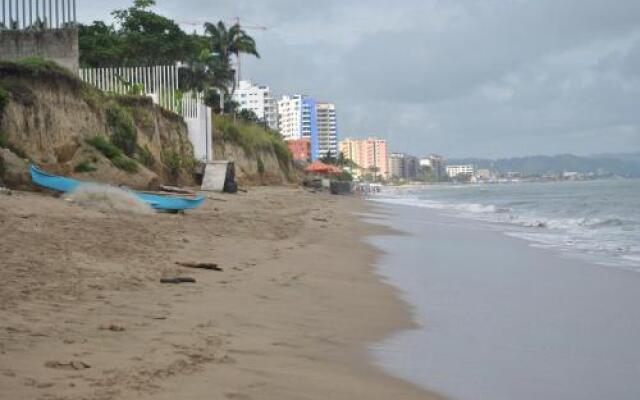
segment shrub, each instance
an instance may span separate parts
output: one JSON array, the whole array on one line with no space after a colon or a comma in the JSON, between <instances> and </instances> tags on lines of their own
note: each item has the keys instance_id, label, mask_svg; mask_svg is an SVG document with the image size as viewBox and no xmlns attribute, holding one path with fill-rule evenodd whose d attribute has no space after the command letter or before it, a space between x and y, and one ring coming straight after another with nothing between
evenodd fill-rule
<instances>
[{"instance_id":1,"label":"shrub","mask_svg":"<svg viewBox=\"0 0 640 400\"><path fill-rule=\"evenodd\" d=\"M240 132L237 127L234 126L230 124L226 124L223 129L223 136L224 140L230 141L233 142L238 142L240 138Z\"/></svg>"},{"instance_id":2,"label":"shrub","mask_svg":"<svg viewBox=\"0 0 640 400\"><path fill-rule=\"evenodd\" d=\"M77 164L74 168L74 172L81 173L91 172L96 171L96 167L92 165L89 161L85 160Z\"/></svg>"},{"instance_id":3,"label":"shrub","mask_svg":"<svg viewBox=\"0 0 640 400\"><path fill-rule=\"evenodd\" d=\"M336 177L336 180L341 181L346 181L350 182L353 181L353 177L349 172L345 171L344 170L341 174Z\"/></svg>"},{"instance_id":4,"label":"shrub","mask_svg":"<svg viewBox=\"0 0 640 400\"><path fill-rule=\"evenodd\" d=\"M137 158L141 163L147 167L153 167L155 163L155 159L150 151L147 146L144 146L144 148L140 147L137 148Z\"/></svg>"},{"instance_id":5,"label":"shrub","mask_svg":"<svg viewBox=\"0 0 640 400\"><path fill-rule=\"evenodd\" d=\"M99 151L106 157L112 160L113 159L122 156L122 153L120 149L109 142L105 137L101 136L96 136L86 140L87 143L95 148Z\"/></svg>"},{"instance_id":6,"label":"shrub","mask_svg":"<svg viewBox=\"0 0 640 400\"><path fill-rule=\"evenodd\" d=\"M107 109L107 120L112 132L112 143L122 150L127 156L133 156L136 150L137 136L137 132L133 122L133 117L127 109L116 103L111 103Z\"/></svg>"},{"instance_id":7,"label":"shrub","mask_svg":"<svg viewBox=\"0 0 640 400\"><path fill-rule=\"evenodd\" d=\"M76 74L59 65L54 62L37 57L29 57L14 61L0 61L0 76L24 77L54 82L57 84L63 83L69 85L75 91L82 89L85 85Z\"/></svg>"},{"instance_id":8,"label":"shrub","mask_svg":"<svg viewBox=\"0 0 640 400\"><path fill-rule=\"evenodd\" d=\"M0 87L0 120L1 122L3 112L5 108L9 101L9 92L4 89L5 88Z\"/></svg>"},{"instance_id":9,"label":"shrub","mask_svg":"<svg viewBox=\"0 0 640 400\"><path fill-rule=\"evenodd\" d=\"M258 158L257 161L257 169L259 174L262 175L263 175L265 171L265 167L263 162L261 158Z\"/></svg>"},{"instance_id":10,"label":"shrub","mask_svg":"<svg viewBox=\"0 0 640 400\"><path fill-rule=\"evenodd\" d=\"M179 171L182 166L182 159L178 153L172 150L168 150L163 153L162 156L163 163L168 167L172 175L176 176L179 172Z\"/></svg>"},{"instance_id":11,"label":"shrub","mask_svg":"<svg viewBox=\"0 0 640 400\"><path fill-rule=\"evenodd\" d=\"M281 166L287 170L288 170L293 158L290 150L286 144L280 140L273 140L273 148L277 158Z\"/></svg>"},{"instance_id":12,"label":"shrub","mask_svg":"<svg viewBox=\"0 0 640 400\"><path fill-rule=\"evenodd\" d=\"M8 146L8 142L5 135L1 133L0 134L0 148L7 148Z\"/></svg>"},{"instance_id":13,"label":"shrub","mask_svg":"<svg viewBox=\"0 0 640 400\"><path fill-rule=\"evenodd\" d=\"M138 171L138 165L135 160L134 160L122 155L116 157L111 160L114 166L129 173L134 173Z\"/></svg>"}]
</instances>

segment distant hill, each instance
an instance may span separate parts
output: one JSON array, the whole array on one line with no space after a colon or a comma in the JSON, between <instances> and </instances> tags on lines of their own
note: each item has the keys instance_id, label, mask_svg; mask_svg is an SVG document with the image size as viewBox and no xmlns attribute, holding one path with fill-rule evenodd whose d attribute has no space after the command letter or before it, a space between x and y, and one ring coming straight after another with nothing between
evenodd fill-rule
<instances>
[{"instance_id":1,"label":"distant hill","mask_svg":"<svg viewBox=\"0 0 640 400\"><path fill-rule=\"evenodd\" d=\"M447 160L447 164L472 164L480 169L489 169L499 173L518 172L528 176L551 174L559 174L566 171L585 173L593 173L599 175L614 175L628 177L640 177L640 151L635 153L613 154L601 154L590 156L578 156L567 154L551 156L532 156L493 160L489 159L471 158L453 159Z\"/></svg>"}]
</instances>

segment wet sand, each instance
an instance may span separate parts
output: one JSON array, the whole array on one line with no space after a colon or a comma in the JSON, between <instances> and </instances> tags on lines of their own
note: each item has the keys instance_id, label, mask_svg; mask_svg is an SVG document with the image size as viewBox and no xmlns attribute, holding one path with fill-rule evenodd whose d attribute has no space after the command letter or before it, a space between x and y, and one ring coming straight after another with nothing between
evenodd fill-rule
<instances>
[{"instance_id":1,"label":"wet sand","mask_svg":"<svg viewBox=\"0 0 640 400\"><path fill-rule=\"evenodd\" d=\"M421 328L403 332L376 346L378 358L400 376L461 400L584 400L617 399L632 400L640 398L640 349L637 344L640 333L640 273L611 266L597 265L551 248L539 248L522 239L506 236L509 226L456 217L438 210L415 207L384 205L389 215L384 223L409 234L374 238L373 242L387 252L380 260L380 271L389 281L403 290L403 296L411 304Z\"/></svg>"},{"instance_id":2,"label":"wet sand","mask_svg":"<svg viewBox=\"0 0 640 400\"><path fill-rule=\"evenodd\" d=\"M15 192L13 196L0 196L0 399L329 399L435 399L439 397L386 374L372 364L366 346L412 324L408 309L389 285L381 283L371 267L379 253L363 241L365 235L384 233L383 228L362 223L352 213L366 209L364 203L357 199L315 195L293 188L260 188L235 196L213 194L202 209L183 215L156 214L138 215L96 211L42 194ZM185 269L175 262L217 262L223 272ZM186 276L196 278L196 284L162 285L161 277Z\"/></svg>"}]
</instances>

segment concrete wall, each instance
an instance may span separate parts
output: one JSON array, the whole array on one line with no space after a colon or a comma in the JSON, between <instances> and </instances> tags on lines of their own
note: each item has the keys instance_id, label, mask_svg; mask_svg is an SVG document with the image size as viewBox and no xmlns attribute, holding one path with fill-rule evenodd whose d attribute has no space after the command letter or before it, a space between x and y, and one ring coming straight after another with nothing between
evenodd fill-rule
<instances>
[{"instance_id":1,"label":"concrete wall","mask_svg":"<svg viewBox=\"0 0 640 400\"><path fill-rule=\"evenodd\" d=\"M66 28L60 29L36 31L21 30L9 31L0 31L0 60L17 60L23 58L36 56L51 60L69 69L78 74L79 65L78 29L74 28Z\"/></svg>"},{"instance_id":2,"label":"concrete wall","mask_svg":"<svg viewBox=\"0 0 640 400\"><path fill-rule=\"evenodd\" d=\"M194 156L197 160L209 162L213 160L211 131L212 115L211 108L199 103L197 115L192 115L184 116L184 119L187 126L189 141L190 140L193 146Z\"/></svg>"}]
</instances>

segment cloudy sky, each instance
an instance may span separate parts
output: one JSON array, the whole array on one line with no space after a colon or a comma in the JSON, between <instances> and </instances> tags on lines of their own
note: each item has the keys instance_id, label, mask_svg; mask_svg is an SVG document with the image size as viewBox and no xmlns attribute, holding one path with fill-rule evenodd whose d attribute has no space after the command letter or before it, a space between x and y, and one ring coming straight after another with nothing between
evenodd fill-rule
<instances>
[{"instance_id":1,"label":"cloudy sky","mask_svg":"<svg viewBox=\"0 0 640 400\"><path fill-rule=\"evenodd\" d=\"M341 137L379 136L390 140L392 150L417 154L436 152L451 157L472 156L491 157L567 153L583 154L640 151L640 0L326 0L320 1L274 0L158 0L157 10L175 19L187 22L231 20L238 15L247 24L268 26L268 31L251 31L258 42L262 60L247 60L243 64L243 76L271 86L276 93L301 93L337 103ZM108 10L128 5L129 1L80 0L80 15L82 22L108 18Z\"/></svg>"}]
</instances>

